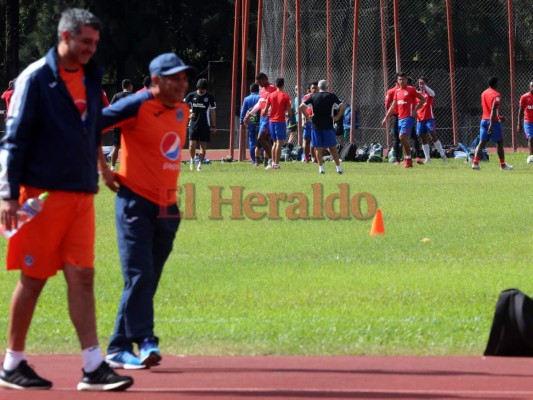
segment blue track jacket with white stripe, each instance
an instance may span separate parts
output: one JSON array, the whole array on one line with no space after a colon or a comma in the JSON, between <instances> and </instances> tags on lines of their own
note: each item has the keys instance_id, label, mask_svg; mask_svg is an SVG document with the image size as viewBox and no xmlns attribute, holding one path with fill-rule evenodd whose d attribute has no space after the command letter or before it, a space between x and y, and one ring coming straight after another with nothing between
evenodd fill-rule
<instances>
[{"instance_id":1,"label":"blue track jacket with white stripe","mask_svg":"<svg viewBox=\"0 0 533 400\"><path fill-rule=\"evenodd\" d=\"M93 193L97 191L98 174L97 169L97 152L101 142L100 116L102 107L101 71L92 60L84 66L88 116L83 120L66 86L59 76L57 49L54 47L41 59L28 66L18 77L15 82L15 89L10 106L5 135L0 150L0 199L18 199L21 184L43 189Z\"/></svg>"}]
</instances>

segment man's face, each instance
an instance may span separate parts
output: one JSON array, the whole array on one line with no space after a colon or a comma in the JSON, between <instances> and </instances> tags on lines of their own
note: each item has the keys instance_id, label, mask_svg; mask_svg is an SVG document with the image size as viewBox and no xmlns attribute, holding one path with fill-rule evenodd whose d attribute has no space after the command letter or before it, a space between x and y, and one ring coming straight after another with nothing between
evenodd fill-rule
<instances>
[{"instance_id":1,"label":"man's face","mask_svg":"<svg viewBox=\"0 0 533 400\"><path fill-rule=\"evenodd\" d=\"M407 86L408 82L406 77L399 76L401 77L397 77L397 82L400 87L405 88Z\"/></svg>"},{"instance_id":2,"label":"man's face","mask_svg":"<svg viewBox=\"0 0 533 400\"><path fill-rule=\"evenodd\" d=\"M165 98L169 103L175 103L183 100L187 92L189 87L188 78L188 73L185 71L184 71L168 76L163 76L159 77L158 82L160 92L161 96Z\"/></svg>"},{"instance_id":3,"label":"man's face","mask_svg":"<svg viewBox=\"0 0 533 400\"><path fill-rule=\"evenodd\" d=\"M72 61L82 65L87 64L94 54L95 54L99 40L99 31L88 25L83 25L79 33L73 36L68 32L63 32L63 37L67 44L68 52L68 56Z\"/></svg>"},{"instance_id":4,"label":"man's face","mask_svg":"<svg viewBox=\"0 0 533 400\"><path fill-rule=\"evenodd\" d=\"M421 87L425 86L425 81L421 79L419 79L418 82L419 87Z\"/></svg>"},{"instance_id":5,"label":"man's face","mask_svg":"<svg viewBox=\"0 0 533 400\"><path fill-rule=\"evenodd\" d=\"M310 89L310 93L317 93L319 90L317 85L311 85Z\"/></svg>"},{"instance_id":6,"label":"man's face","mask_svg":"<svg viewBox=\"0 0 533 400\"><path fill-rule=\"evenodd\" d=\"M262 87L266 87L268 83L268 79L266 78L262 78L258 80L257 79L257 83Z\"/></svg>"}]
</instances>

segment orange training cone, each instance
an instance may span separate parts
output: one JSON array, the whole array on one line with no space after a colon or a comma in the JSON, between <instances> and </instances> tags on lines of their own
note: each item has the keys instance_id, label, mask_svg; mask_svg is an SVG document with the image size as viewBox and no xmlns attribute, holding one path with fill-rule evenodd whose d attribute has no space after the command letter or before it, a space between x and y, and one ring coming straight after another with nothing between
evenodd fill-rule
<instances>
[{"instance_id":1,"label":"orange training cone","mask_svg":"<svg viewBox=\"0 0 533 400\"><path fill-rule=\"evenodd\" d=\"M382 213L380 208L378 208L376 213L373 219L372 225L370 233L370 236L383 235L385 234L385 232Z\"/></svg>"}]
</instances>

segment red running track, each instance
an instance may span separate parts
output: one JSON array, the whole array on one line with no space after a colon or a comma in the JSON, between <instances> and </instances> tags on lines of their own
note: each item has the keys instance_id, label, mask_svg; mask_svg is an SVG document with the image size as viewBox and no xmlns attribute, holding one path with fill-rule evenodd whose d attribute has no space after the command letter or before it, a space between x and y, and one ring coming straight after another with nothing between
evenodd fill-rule
<instances>
[{"instance_id":1,"label":"red running track","mask_svg":"<svg viewBox=\"0 0 533 400\"><path fill-rule=\"evenodd\" d=\"M219 400L274 399L388 399L533 399L533 359L523 358L439 357L215 357L206 356L188 357L166 356L160 366L148 370L122 371L133 376L136 384L126 392L113 393L89 392L77 392L75 388L81 375L80 368L81 356L73 355L57 356L30 356L29 361L41 375L53 381L54 387L48 391L28 391L0 390L0 400L13 400L119 399L138 400L168 399L185 400L215 399Z\"/></svg>"}]
</instances>

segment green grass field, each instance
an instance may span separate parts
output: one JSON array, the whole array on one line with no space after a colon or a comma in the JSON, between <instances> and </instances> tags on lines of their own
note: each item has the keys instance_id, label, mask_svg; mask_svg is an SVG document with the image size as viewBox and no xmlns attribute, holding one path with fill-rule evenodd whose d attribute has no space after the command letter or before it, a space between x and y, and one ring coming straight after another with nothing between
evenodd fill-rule
<instances>
[{"instance_id":1,"label":"green grass field","mask_svg":"<svg viewBox=\"0 0 533 400\"><path fill-rule=\"evenodd\" d=\"M533 168L525 164L525 154L510 154L507 161L515 166L515 171L501 172L495 156L478 171L473 171L463 161L453 160L446 166L436 159L430 166L417 166L409 171L389 164L345 163L343 176L335 175L333 163L327 163L325 175L318 175L316 165L285 163L280 171L266 171L241 163L207 165L201 173L183 170L179 183L194 185L196 218L182 221L174 251L167 263L156 299L156 333L160 336L162 352L169 354L263 355L267 354L310 355L480 355L485 347L498 293L505 288L516 287L532 294L533 237L531 191ZM232 186L241 186L245 196L251 193L302 193L311 201L313 184L323 184L324 197L339 191L339 184L349 184L350 197L361 192L372 193L384 215L386 236L369 237L372 219L288 219L285 213L288 203L280 204L280 219L255 218L231 219L231 206L222 206L222 219L212 219L211 186L221 186L224 199L230 197ZM104 349L112 330L122 283L117 251L113 214L113 194L103 187L97 198L96 288L100 339ZM64 281L60 275L48 283L37 310L28 341L28 352L78 352L78 346L66 309ZM10 295L19 274L3 271L0 283L0 343L5 343ZM0 251L5 254L6 240L0 243ZM264 212L268 206L254 208Z\"/></svg>"}]
</instances>

